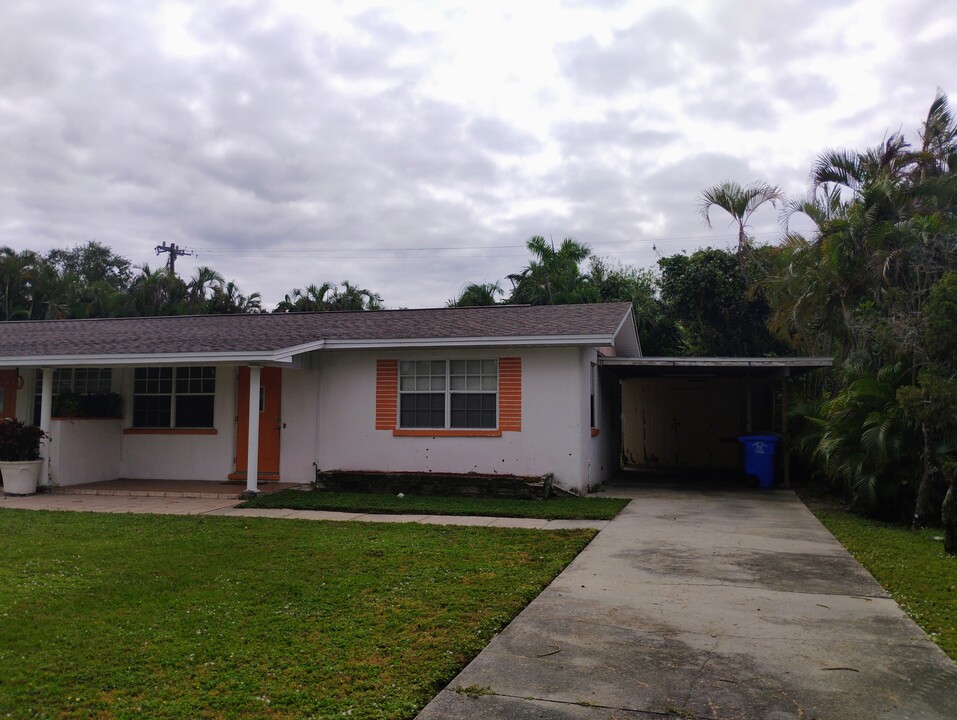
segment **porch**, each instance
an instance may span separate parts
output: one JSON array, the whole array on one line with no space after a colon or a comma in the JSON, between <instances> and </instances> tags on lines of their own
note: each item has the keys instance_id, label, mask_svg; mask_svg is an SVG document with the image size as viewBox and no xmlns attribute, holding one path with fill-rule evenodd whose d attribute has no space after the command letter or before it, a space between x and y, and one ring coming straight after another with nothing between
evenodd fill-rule
<instances>
[{"instance_id":1,"label":"porch","mask_svg":"<svg viewBox=\"0 0 957 720\"><path fill-rule=\"evenodd\" d=\"M53 494L137 497L204 498L210 499L239 500L246 489L246 481L231 481L223 482L196 480L129 479L117 479L64 486L53 486L48 489ZM271 493L286 489L301 487L300 483L265 481L259 480L258 491L262 493Z\"/></svg>"}]
</instances>

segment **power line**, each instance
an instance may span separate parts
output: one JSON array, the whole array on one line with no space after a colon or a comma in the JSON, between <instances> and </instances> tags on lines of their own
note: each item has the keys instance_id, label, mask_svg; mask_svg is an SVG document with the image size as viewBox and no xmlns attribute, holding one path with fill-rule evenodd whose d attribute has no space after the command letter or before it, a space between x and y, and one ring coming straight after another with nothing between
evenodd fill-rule
<instances>
[{"instance_id":1,"label":"power line","mask_svg":"<svg viewBox=\"0 0 957 720\"><path fill-rule=\"evenodd\" d=\"M525 243L518 244L454 246L430 246L390 248L386 247L364 248L299 248L295 249L261 248L197 248L195 252L211 255L248 255L253 256L302 255L330 256L341 259L352 257L364 257L368 253L388 253L372 257L395 257L407 253L484 251L508 249L526 249ZM699 240L737 239L736 233L694 236L678 236L649 239L615 240L596 241L592 243L585 243L592 247L610 245L639 244L659 244ZM428 255L412 255L408 257L428 257Z\"/></svg>"}]
</instances>

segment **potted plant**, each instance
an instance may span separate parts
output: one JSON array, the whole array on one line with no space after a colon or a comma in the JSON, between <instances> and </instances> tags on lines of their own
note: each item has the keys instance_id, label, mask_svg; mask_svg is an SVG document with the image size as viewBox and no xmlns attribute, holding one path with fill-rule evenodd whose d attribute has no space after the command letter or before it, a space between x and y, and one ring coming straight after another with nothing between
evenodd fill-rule
<instances>
[{"instance_id":1,"label":"potted plant","mask_svg":"<svg viewBox=\"0 0 957 720\"><path fill-rule=\"evenodd\" d=\"M43 463L39 455L40 442L49 436L39 427L28 425L17 419L7 418L0 421L0 474L2 478L4 493L10 495L31 495L36 493L39 478Z\"/></svg>"}]
</instances>

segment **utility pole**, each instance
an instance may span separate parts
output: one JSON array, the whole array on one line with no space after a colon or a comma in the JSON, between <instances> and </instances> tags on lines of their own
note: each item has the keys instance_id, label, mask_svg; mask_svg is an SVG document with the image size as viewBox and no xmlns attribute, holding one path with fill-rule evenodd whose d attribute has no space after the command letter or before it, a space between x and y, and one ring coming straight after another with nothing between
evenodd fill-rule
<instances>
[{"instance_id":1,"label":"utility pole","mask_svg":"<svg viewBox=\"0 0 957 720\"><path fill-rule=\"evenodd\" d=\"M168 247L165 241L162 244L155 247L155 251L157 255L164 253L168 253L167 268L170 275L175 277L175 261L178 256L193 256L193 251L184 249L172 242Z\"/></svg>"}]
</instances>

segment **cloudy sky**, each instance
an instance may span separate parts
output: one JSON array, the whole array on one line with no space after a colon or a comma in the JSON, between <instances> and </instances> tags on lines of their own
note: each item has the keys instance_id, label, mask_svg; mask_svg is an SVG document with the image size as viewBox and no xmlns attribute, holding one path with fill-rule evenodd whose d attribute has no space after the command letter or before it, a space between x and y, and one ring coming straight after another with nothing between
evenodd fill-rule
<instances>
[{"instance_id":1,"label":"cloudy sky","mask_svg":"<svg viewBox=\"0 0 957 720\"><path fill-rule=\"evenodd\" d=\"M259 291L270 308L293 287L345 279L381 293L389 307L437 306L458 293L465 283L502 280L528 263L524 243L530 235L586 241L597 254L646 268L663 256L704 246L732 247L735 231L720 216L711 231L696 216L696 200L702 188L727 180L766 180L802 196L813 159L828 146L862 149L901 129L912 137L938 87L957 96L957 4L951 0L775 0L537 2L510 0L386 3L264 0L192 3L124 0L4 0L0 5L0 245L44 251L97 239L138 264L162 265L153 248L172 241L197 253L177 261L177 273L188 278L198 264L211 265L247 292ZM755 218L754 233L765 241L777 239L776 212Z\"/></svg>"}]
</instances>

